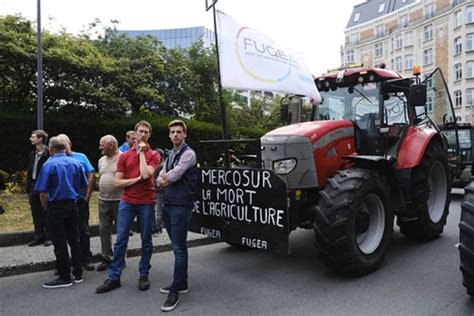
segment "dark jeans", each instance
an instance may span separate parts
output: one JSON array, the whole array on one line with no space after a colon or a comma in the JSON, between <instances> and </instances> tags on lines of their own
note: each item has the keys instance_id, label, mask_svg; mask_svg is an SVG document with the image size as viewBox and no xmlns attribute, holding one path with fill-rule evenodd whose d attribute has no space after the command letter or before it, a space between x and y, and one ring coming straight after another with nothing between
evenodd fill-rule
<instances>
[{"instance_id":1,"label":"dark jeans","mask_svg":"<svg viewBox=\"0 0 474 316\"><path fill-rule=\"evenodd\" d=\"M35 238L37 239L48 240L50 239L48 227L47 211L43 209L40 201L39 194L32 189L29 193L29 202L31 209L32 216L34 228ZM34 181L33 184L34 186Z\"/></svg>"},{"instance_id":2,"label":"dark jeans","mask_svg":"<svg viewBox=\"0 0 474 316\"><path fill-rule=\"evenodd\" d=\"M172 244L172 248L174 253L175 259L173 282L171 286L171 291L176 293L180 290L187 288L188 270L188 254L186 241L187 239L187 233L192 215L192 211L193 207L172 205L164 205L162 212L162 216L164 224Z\"/></svg>"},{"instance_id":3,"label":"dark jeans","mask_svg":"<svg viewBox=\"0 0 474 316\"><path fill-rule=\"evenodd\" d=\"M150 261L152 254L153 247L151 235L152 227L152 220L154 204L132 204L121 200L119 204L116 227L117 229L117 234L114 249L114 256L109 268L109 278L112 280L119 280L125 263L125 258L130 230L135 217L137 217L140 231L142 244L141 247L142 252L139 264L139 270L140 276L148 276L149 270L151 268Z\"/></svg>"},{"instance_id":4,"label":"dark jeans","mask_svg":"<svg viewBox=\"0 0 474 316\"><path fill-rule=\"evenodd\" d=\"M48 207L49 215L49 225L56 258L56 264L60 278L65 279L71 279L70 268L72 264L74 276L78 276L82 275L82 271L80 261L80 247L78 241L78 218L79 218L77 205L72 201L68 202L51 202ZM71 253L72 261L70 260L67 243L71 249Z\"/></svg>"},{"instance_id":5,"label":"dark jeans","mask_svg":"<svg viewBox=\"0 0 474 316\"><path fill-rule=\"evenodd\" d=\"M92 253L90 249L90 242L89 219L89 204L85 200L81 198L77 202L79 213L78 225L79 233L79 240L81 251L82 259L82 263L91 262Z\"/></svg>"}]
</instances>

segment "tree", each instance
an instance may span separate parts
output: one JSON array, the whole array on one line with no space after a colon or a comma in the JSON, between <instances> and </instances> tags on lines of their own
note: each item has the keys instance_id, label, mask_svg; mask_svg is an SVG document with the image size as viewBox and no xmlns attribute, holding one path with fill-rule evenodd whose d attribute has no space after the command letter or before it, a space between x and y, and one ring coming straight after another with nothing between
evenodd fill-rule
<instances>
[{"instance_id":1,"label":"tree","mask_svg":"<svg viewBox=\"0 0 474 316\"><path fill-rule=\"evenodd\" d=\"M3 112L24 112L31 111L35 101L34 87L36 86L36 36L33 30L31 22L20 16L6 16L0 18L0 105Z\"/></svg>"}]
</instances>

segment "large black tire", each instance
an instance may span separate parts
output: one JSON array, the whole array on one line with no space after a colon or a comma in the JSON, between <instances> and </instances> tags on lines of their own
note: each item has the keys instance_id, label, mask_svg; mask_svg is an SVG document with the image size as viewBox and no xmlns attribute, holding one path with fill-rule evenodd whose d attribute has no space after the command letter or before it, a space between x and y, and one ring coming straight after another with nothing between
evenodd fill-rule
<instances>
[{"instance_id":1,"label":"large black tire","mask_svg":"<svg viewBox=\"0 0 474 316\"><path fill-rule=\"evenodd\" d=\"M409 239L427 241L437 238L443 231L449 211L451 184L450 172L448 165L448 156L446 151L440 142L432 142L428 146L419 165L413 169L410 189L411 197L411 202L401 214L415 214L415 217L409 218L400 217L396 220L401 232Z\"/></svg>"},{"instance_id":2,"label":"large black tire","mask_svg":"<svg viewBox=\"0 0 474 316\"><path fill-rule=\"evenodd\" d=\"M329 267L341 273L359 276L367 274L377 269L383 261L393 230L393 213L390 203L390 190L384 178L375 172L362 169L348 169L339 172L332 178L328 182L324 189L320 193L320 199L318 205L315 209L315 221L313 225L316 244Z\"/></svg>"},{"instance_id":3,"label":"large black tire","mask_svg":"<svg viewBox=\"0 0 474 316\"><path fill-rule=\"evenodd\" d=\"M459 225L460 231L460 240L459 244L460 260L460 269L463 275L463 284L466 288L469 295L474 296L474 182L471 182L465 189L465 194L463 202L461 205L462 208L461 213L461 220Z\"/></svg>"}]
</instances>

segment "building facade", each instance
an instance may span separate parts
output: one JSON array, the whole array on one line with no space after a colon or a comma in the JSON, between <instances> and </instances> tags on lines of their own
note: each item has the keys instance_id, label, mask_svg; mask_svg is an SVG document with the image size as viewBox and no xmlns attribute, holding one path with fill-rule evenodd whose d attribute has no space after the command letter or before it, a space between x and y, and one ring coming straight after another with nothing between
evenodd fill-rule
<instances>
[{"instance_id":1,"label":"building facade","mask_svg":"<svg viewBox=\"0 0 474 316\"><path fill-rule=\"evenodd\" d=\"M119 30L117 31L119 35L125 35L129 37L151 36L156 38L162 42L163 46L169 49L178 49L176 48L188 49L199 40L202 40L205 47L210 47L214 42L214 32L202 26L183 28L171 29L145 30Z\"/></svg>"},{"instance_id":2,"label":"building facade","mask_svg":"<svg viewBox=\"0 0 474 316\"><path fill-rule=\"evenodd\" d=\"M470 0L369 0L355 6L345 30L345 43L342 54L342 65L361 63L365 66L372 66L382 63L406 76L412 76L412 66L417 65L421 66L423 74L427 75L437 68L441 69L448 85L458 121L474 124L474 1Z\"/></svg>"}]
</instances>

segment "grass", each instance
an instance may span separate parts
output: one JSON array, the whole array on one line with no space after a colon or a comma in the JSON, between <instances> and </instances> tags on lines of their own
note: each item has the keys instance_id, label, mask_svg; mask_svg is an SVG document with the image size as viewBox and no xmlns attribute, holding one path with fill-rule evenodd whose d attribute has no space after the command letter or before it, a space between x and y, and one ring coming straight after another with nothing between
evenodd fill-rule
<instances>
[{"instance_id":1,"label":"grass","mask_svg":"<svg viewBox=\"0 0 474 316\"><path fill-rule=\"evenodd\" d=\"M0 192L0 204L5 209L5 213L0 216L0 233L24 231L32 231L33 229L32 217L27 194L15 194L7 192ZM89 205L90 207L90 215L89 224L98 224L98 192L93 192Z\"/></svg>"}]
</instances>

